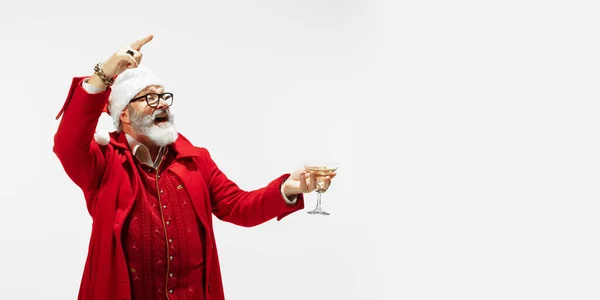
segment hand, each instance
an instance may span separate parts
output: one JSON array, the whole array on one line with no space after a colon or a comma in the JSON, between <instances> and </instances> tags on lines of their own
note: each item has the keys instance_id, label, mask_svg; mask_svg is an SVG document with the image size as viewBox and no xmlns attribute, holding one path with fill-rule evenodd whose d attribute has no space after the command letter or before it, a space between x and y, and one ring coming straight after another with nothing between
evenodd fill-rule
<instances>
[{"instance_id":1,"label":"hand","mask_svg":"<svg viewBox=\"0 0 600 300\"><path fill-rule=\"evenodd\" d=\"M142 55L140 51L142 47L153 39L153 34L132 43L129 47L123 47L117 50L111 57L101 64L101 68L105 75L113 78L124 72L125 70L138 67L142 59ZM94 73L88 83L98 88L106 88L101 79ZM128 51L132 52L133 56L128 53Z\"/></svg>"},{"instance_id":2,"label":"hand","mask_svg":"<svg viewBox=\"0 0 600 300\"><path fill-rule=\"evenodd\" d=\"M283 184L283 191L286 196L290 196L303 193L309 193L317 189L317 179L315 174L311 174L304 169L305 168L300 168L293 172ZM331 183L331 179L335 177L337 173L333 173L329 176L325 177L323 186L323 190L327 190Z\"/></svg>"},{"instance_id":3,"label":"hand","mask_svg":"<svg viewBox=\"0 0 600 300\"><path fill-rule=\"evenodd\" d=\"M130 47L125 47L121 48L107 60L101 65L103 71L107 76L112 77L117 76L125 71L125 70L138 67L138 66L142 59L141 48L153 39L153 34L146 37L138 40L131 44ZM129 50L134 53L132 56L126 52Z\"/></svg>"}]
</instances>

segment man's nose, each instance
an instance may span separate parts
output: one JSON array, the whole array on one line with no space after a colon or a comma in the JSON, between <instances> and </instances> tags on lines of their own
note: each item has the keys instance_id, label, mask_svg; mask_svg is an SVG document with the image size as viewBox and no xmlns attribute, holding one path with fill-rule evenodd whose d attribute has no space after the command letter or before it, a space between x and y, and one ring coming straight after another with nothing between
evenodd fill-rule
<instances>
[{"instance_id":1,"label":"man's nose","mask_svg":"<svg viewBox=\"0 0 600 300\"><path fill-rule=\"evenodd\" d=\"M169 106L165 100L161 98L159 101L158 105L157 105L156 109L167 109Z\"/></svg>"}]
</instances>

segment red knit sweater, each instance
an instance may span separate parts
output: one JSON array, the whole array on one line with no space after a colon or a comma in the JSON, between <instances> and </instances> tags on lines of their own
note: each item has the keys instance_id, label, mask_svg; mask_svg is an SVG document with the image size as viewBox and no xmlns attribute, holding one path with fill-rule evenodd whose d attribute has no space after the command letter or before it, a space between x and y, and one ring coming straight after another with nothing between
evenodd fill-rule
<instances>
[{"instance_id":1,"label":"red knit sweater","mask_svg":"<svg viewBox=\"0 0 600 300\"><path fill-rule=\"evenodd\" d=\"M140 164L136 159L136 164L144 185L141 195L136 201L123 232L123 242L129 273L132 295L132 299L204 299L203 291L204 269L203 239L204 235L202 228L198 223L187 194L178 179L169 169L174 160L173 151L167 151L157 170L145 164Z\"/></svg>"}]
</instances>

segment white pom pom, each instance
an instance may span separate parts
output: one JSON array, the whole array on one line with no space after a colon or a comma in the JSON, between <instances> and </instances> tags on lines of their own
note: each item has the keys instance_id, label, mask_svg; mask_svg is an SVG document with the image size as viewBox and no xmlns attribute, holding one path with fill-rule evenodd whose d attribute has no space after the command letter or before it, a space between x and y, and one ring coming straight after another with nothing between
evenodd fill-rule
<instances>
[{"instance_id":1,"label":"white pom pom","mask_svg":"<svg viewBox=\"0 0 600 300\"><path fill-rule=\"evenodd\" d=\"M110 140L110 136L109 132L105 131L100 131L102 132L97 132L94 134L94 138L96 142L100 145L104 146L108 145L108 144Z\"/></svg>"}]
</instances>

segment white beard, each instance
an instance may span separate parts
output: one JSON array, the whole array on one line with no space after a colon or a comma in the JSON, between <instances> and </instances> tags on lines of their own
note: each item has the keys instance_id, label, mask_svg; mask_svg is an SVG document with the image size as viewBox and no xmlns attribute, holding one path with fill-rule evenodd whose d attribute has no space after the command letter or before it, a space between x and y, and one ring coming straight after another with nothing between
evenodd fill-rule
<instances>
[{"instance_id":1,"label":"white beard","mask_svg":"<svg viewBox=\"0 0 600 300\"><path fill-rule=\"evenodd\" d=\"M129 110L132 129L138 134L146 137L158 146L166 146L175 142L178 137L178 133L174 124L174 116L167 110L157 110L151 115L144 115L138 114L135 110L131 109ZM168 121L157 124L155 122L155 116L166 113L168 117Z\"/></svg>"}]
</instances>

